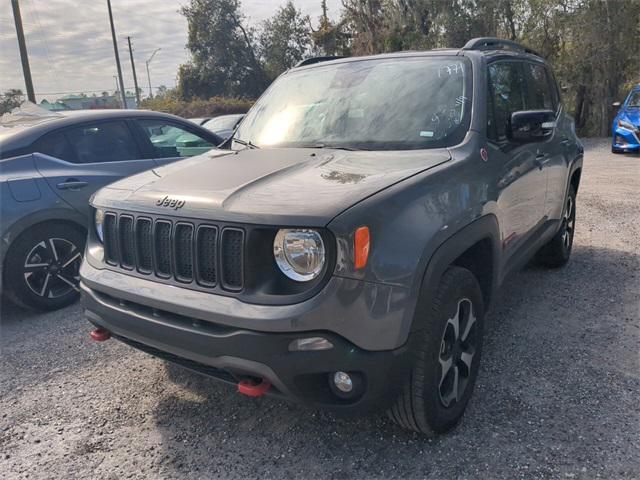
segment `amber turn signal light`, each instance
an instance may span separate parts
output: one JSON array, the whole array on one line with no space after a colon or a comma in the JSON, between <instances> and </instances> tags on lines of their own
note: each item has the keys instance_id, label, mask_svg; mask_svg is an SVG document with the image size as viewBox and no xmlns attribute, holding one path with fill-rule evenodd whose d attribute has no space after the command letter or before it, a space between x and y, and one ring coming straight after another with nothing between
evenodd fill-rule
<instances>
[{"instance_id":1,"label":"amber turn signal light","mask_svg":"<svg viewBox=\"0 0 640 480\"><path fill-rule=\"evenodd\" d=\"M369 228L365 226L358 228L355 232L354 240L355 266L354 264L356 270L363 269L367 264L370 247L370 235Z\"/></svg>"}]
</instances>

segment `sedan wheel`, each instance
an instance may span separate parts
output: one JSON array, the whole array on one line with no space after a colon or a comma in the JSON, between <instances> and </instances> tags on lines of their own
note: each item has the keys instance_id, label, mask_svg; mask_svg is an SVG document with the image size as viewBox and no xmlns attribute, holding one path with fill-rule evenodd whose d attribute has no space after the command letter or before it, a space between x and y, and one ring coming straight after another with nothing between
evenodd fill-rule
<instances>
[{"instance_id":1,"label":"sedan wheel","mask_svg":"<svg viewBox=\"0 0 640 480\"><path fill-rule=\"evenodd\" d=\"M73 290L78 292L79 276L79 269L82 258L81 252L76 245L63 238L49 238L37 244L28 254L24 266L24 274L25 282L34 294L46 298L58 298L68 294Z\"/></svg>"},{"instance_id":2,"label":"sedan wheel","mask_svg":"<svg viewBox=\"0 0 640 480\"><path fill-rule=\"evenodd\" d=\"M79 273L85 242L85 234L71 225L47 223L38 225L22 233L12 244L7 254L4 269L3 286L8 297L16 303L42 310L55 310L75 302L79 295Z\"/></svg>"}]
</instances>

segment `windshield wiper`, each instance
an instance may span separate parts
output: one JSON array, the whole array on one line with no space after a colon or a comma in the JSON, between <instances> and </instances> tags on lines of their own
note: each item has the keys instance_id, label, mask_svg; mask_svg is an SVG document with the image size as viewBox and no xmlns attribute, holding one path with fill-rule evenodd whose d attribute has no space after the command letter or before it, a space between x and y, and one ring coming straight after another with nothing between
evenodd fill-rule
<instances>
[{"instance_id":1,"label":"windshield wiper","mask_svg":"<svg viewBox=\"0 0 640 480\"><path fill-rule=\"evenodd\" d=\"M261 147L259 147L251 142L252 141L246 141L235 138L232 138L232 141L240 144L248 148L254 149L258 149Z\"/></svg>"},{"instance_id":2,"label":"windshield wiper","mask_svg":"<svg viewBox=\"0 0 640 480\"><path fill-rule=\"evenodd\" d=\"M367 149L365 149L346 146L340 146L321 143L320 143L313 145L313 148L323 148L340 150L351 151L362 151Z\"/></svg>"}]
</instances>

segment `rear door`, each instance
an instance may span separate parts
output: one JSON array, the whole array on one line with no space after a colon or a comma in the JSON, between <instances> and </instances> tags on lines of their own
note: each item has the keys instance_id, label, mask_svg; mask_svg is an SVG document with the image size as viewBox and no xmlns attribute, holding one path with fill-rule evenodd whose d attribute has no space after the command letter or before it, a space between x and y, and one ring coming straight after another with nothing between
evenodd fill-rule
<instances>
[{"instance_id":1,"label":"rear door","mask_svg":"<svg viewBox=\"0 0 640 480\"><path fill-rule=\"evenodd\" d=\"M207 137L197 129L166 119L134 119L135 124L142 133L140 135L147 144L146 148L151 152L150 154L158 165L163 165L180 159L205 153L215 147L214 137Z\"/></svg>"},{"instance_id":2,"label":"rear door","mask_svg":"<svg viewBox=\"0 0 640 480\"><path fill-rule=\"evenodd\" d=\"M88 214L89 210L88 205L89 199L96 190L124 177L153 168L155 164L151 158L144 158L141 147L136 141L126 120L117 120L89 122L44 135L34 146L34 156L37 168L54 191L65 201L83 214Z\"/></svg>"},{"instance_id":3,"label":"rear door","mask_svg":"<svg viewBox=\"0 0 640 480\"><path fill-rule=\"evenodd\" d=\"M498 209L504 253L507 260L524 245L542 223L543 218L546 193L546 178L540 164L540 154L537 144L520 144L509 140L508 135L511 114L516 111L526 110L528 93L524 75L523 61L501 60L488 65L487 126L489 160L499 172L497 183L498 195Z\"/></svg>"}]
</instances>

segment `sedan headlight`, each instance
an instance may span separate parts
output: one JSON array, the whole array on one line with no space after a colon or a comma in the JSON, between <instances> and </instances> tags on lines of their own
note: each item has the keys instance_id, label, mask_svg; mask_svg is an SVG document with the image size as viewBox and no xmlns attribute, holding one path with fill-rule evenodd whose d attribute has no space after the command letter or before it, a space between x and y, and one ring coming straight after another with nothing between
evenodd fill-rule
<instances>
[{"instance_id":1,"label":"sedan headlight","mask_svg":"<svg viewBox=\"0 0 640 480\"><path fill-rule=\"evenodd\" d=\"M618 127L624 128L630 130L635 130L635 126L631 124L631 123L624 120L618 120Z\"/></svg>"},{"instance_id":2,"label":"sedan headlight","mask_svg":"<svg viewBox=\"0 0 640 480\"><path fill-rule=\"evenodd\" d=\"M278 266L283 273L292 280L303 282L312 280L318 277L322 271L325 261L325 247L321 236L316 230L308 229L280 229L276 235L273 246L275 259Z\"/></svg>"},{"instance_id":3,"label":"sedan headlight","mask_svg":"<svg viewBox=\"0 0 640 480\"><path fill-rule=\"evenodd\" d=\"M104 242L104 233L103 229L105 213L103 209L96 209L95 214L95 227L96 233L100 241L100 242Z\"/></svg>"}]
</instances>

